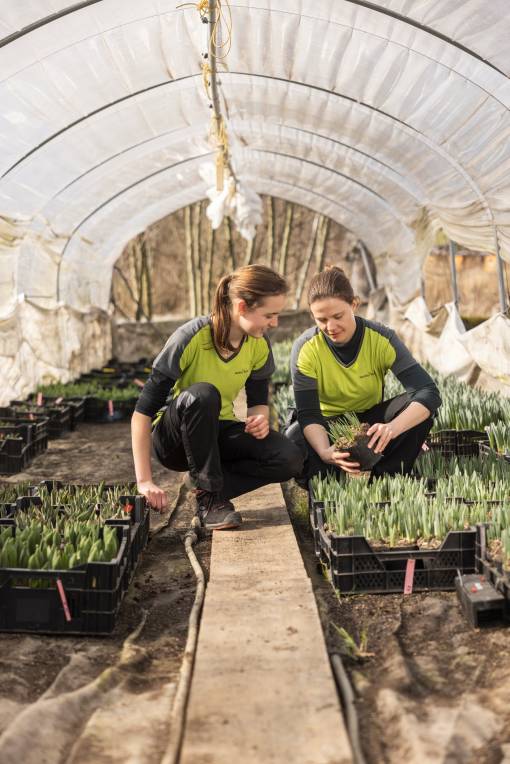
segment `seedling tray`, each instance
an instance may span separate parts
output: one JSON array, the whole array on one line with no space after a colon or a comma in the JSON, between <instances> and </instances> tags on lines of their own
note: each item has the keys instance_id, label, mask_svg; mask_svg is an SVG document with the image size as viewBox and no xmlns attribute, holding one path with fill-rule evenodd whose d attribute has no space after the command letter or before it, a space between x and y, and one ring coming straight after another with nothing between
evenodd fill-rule
<instances>
[{"instance_id":1,"label":"seedling tray","mask_svg":"<svg viewBox=\"0 0 510 764\"><path fill-rule=\"evenodd\" d=\"M439 451L444 456L477 456L479 452L478 441L487 441L487 436L485 432L472 430L442 430L429 435L428 439L433 450Z\"/></svg>"},{"instance_id":2,"label":"seedling tray","mask_svg":"<svg viewBox=\"0 0 510 764\"><path fill-rule=\"evenodd\" d=\"M52 405L63 403L64 405L69 406L70 412L70 429L74 431L79 422L83 421L85 409L85 396L81 397L61 397L43 396L43 405L47 404ZM37 402L37 392L29 396L29 401L33 403Z\"/></svg>"},{"instance_id":3,"label":"seedling tray","mask_svg":"<svg viewBox=\"0 0 510 764\"><path fill-rule=\"evenodd\" d=\"M501 562L493 559L488 551L486 542L487 528L487 524L479 524L476 547L476 559L477 569L492 585L492 586L505 597L504 616L507 621L510 621L510 571L505 570Z\"/></svg>"},{"instance_id":4,"label":"seedling tray","mask_svg":"<svg viewBox=\"0 0 510 764\"><path fill-rule=\"evenodd\" d=\"M30 419L30 414L38 416L42 415L48 418L48 422L47 429L49 438L55 438L59 437L64 433L70 431L71 427L71 419L70 406L64 403L58 406L46 405L38 406L32 402L28 402L32 410L27 412L19 408L27 406L27 401L12 401L10 405L11 410L22 415L26 418Z\"/></svg>"},{"instance_id":5,"label":"seedling tray","mask_svg":"<svg viewBox=\"0 0 510 764\"><path fill-rule=\"evenodd\" d=\"M32 449L31 445L26 445L22 439L5 439L0 441L0 474L11 475L24 471L30 463L32 459Z\"/></svg>"},{"instance_id":6,"label":"seedling tray","mask_svg":"<svg viewBox=\"0 0 510 764\"><path fill-rule=\"evenodd\" d=\"M31 456L33 457L46 450L48 443L48 417L35 415L31 418L11 413L5 414L11 410L5 407L0 407L0 417L3 422L9 423L9 428L23 428L25 435L27 444L31 446L32 452Z\"/></svg>"},{"instance_id":7,"label":"seedling tray","mask_svg":"<svg viewBox=\"0 0 510 764\"><path fill-rule=\"evenodd\" d=\"M118 528L119 548L116 558L109 562L90 562L65 571L32 570L12 568L0 568L0 631L70 634L74 633L109 634L114 627L121 601L128 585L130 572L129 557L130 526L125 525ZM71 620L67 620L65 610L56 583L58 578L62 585ZM2 526L11 525L15 536L16 529L14 520L2 520ZM47 580L49 587L43 586Z\"/></svg>"},{"instance_id":8,"label":"seedling tray","mask_svg":"<svg viewBox=\"0 0 510 764\"><path fill-rule=\"evenodd\" d=\"M86 399L85 406L85 421L96 423L108 423L125 420L131 417L134 411L138 398L134 397L126 400L116 401L109 401L91 396Z\"/></svg>"},{"instance_id":9,"label":"seedling tray","mask_svg":"<svg viewBox=\"0 0 510 764\"><path fill-rule=\"evenodd\" d=\"M488 443L479 442L478 446L479 448L479 453L481 458L495 458L510 465L510 454L499 454L496 450L492 449Z\"/></svg>"},{"instance_id":10,"label":"seedling tray","mask_svg":"<svg viewBox=\"0 0 510 764\"><path fill-rule=\"evenodd\" d=\"M339 536L327 533L324 527L324 509L319 502L315 505L319 542L320 560L328 566L333 586L341 593L403 593L408 562L413 559L415 563L412 591L441 590L454 590L455 586L454 580L458 570L462 573L475 573L475 557L476 529L461 531L450 531L439 549L421 549L416 546L397 547L375 550L364 536Z\"/></svg>"}]
</instances>

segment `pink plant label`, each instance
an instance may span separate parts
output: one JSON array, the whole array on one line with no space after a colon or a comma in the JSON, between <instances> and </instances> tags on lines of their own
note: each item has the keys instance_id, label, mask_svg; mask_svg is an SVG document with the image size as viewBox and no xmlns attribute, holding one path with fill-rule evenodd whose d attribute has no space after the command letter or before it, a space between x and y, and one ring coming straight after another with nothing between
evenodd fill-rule
<instances>
[{"instance_id":1,"label":"pink plant label","mask_svg":"<svg viewBox=\"0 0 510 764\"><path fill-rule=\"evenodd\" d=\"M43 404L43 397L42 392L38 392L36 402L38 406L42 406Z\"/></svg>"},{"instance_id":2,"label":"pink plant label","mask_svg":"<svg viewBox=\"0 0 510 764\"><path fill-rule=\"evenodd\" d=\"M114 413L114 405L112 399L108 400L108 415L111 417L113 417Z\"/></svg>"},{"instance_id":3,"label":"pink plant label","mask_svg":"<svg viewBox=\"0 0 510 764\"><path fill-rule=\"evenodd\" d=\"M407 559L406 570L404 586L404 595L411 594L413 590L414 579L415 565L415 559Z\"/></svg>"},{"instance_id":4,"label":"pink plant label","mask_svg":"<svg viewBox=\"0 0 510 764\"><path fill-rule=\"evenodd\" d=\"M56 583L62 605L64 612L66 621L69 622L72 620L65 592L61 579L57 577Z\"/></svg>"},{"instance_id":5,"label":"pink plant label","mask_svg":"<svg viewBox=\"0 0 510 764\"><path fill-rule=\"evenodd\" d=\"M144 382L137 378L136 377L133 381L138 387L143 388L144 386Z\"/></svg>"},{"instance_id":6,"label":"pink plant label","mask_svg":"<svg viewBox=\"0 0 510 764\"><path fill-rule=\"evenodd\" d=\"M55 404L58 405L64 400L63 397L59 397L55 400Z\"/></svg>"}]
</instances>

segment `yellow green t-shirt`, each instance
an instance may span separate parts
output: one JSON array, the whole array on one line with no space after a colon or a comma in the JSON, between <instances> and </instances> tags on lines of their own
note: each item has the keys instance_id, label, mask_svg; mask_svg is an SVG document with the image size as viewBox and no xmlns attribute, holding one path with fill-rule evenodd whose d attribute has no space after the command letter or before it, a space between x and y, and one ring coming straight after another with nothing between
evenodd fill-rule
<instances>
[{"instance_id":1,"label":"yellow green t-shirt","mask_svg":"<svg viewBox=\"0 0 510 764\"><path fill-rule=\"evenodd\" d=\"M186 323L172 334L153 364L153 371L168 380L172 398L176 397L193 383L206 382L216 386L221 396L221 405L220 420L236 420L233 408L234 400L249 380L268 379L274 371L274 362L269 341L266 337L256 338L246 335L237 352L225 360L218 352L213 341L209 316L201 316ZM143 410L143 404L136 409L144 413L150 413Z\"/></svg>"}]
</instances>

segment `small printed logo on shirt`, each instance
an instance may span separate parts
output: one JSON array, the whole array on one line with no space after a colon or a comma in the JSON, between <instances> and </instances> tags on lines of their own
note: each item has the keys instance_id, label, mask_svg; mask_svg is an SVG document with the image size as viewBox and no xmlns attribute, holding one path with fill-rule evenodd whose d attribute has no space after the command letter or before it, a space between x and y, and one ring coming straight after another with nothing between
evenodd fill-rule
<instances>
[{"instance_id":1,"label":"small printed logo on shirt","mask_svg":"<svg viewBox=\"0 0 510 764\"><path fill-rule=\"evenodd\" d=\"M236 373L234 374L248 374L250 370L248 369L242 369L234 372Z\"/></svg>"},{"instance_id":2,"label":"small printed logo on shirt","mask_svg":"<svg viewBox=\"0 0 510 764\"><path fill-rule=\"evenodd\" d=\"M367 378L371 376L375 376L375 372L373 371L370 372L365 374L360 375L360 377L358 378L362 379Z\"/></svg>"}]
</instances>

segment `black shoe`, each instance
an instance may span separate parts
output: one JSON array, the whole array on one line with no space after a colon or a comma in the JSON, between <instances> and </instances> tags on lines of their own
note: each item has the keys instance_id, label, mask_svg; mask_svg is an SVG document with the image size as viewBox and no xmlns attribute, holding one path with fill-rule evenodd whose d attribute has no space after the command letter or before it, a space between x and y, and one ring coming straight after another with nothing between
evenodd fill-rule
<instances>
[{"instance_id":1,"label":"black shoe","mask_svg":"<svg viewBox=\"0 0 510 764\"><path fill-rule=\"evenodd\" d=\"M236 528L240 526L242 522L242 518L239 512L236 511L233 504L228 500L223 499L218 493L213 493L198 489L196 494L197 508L197 515L203 528L213 530L223 530Z\"/></svg>"}]
</instances>

